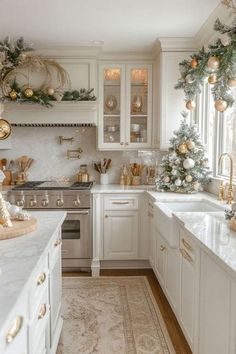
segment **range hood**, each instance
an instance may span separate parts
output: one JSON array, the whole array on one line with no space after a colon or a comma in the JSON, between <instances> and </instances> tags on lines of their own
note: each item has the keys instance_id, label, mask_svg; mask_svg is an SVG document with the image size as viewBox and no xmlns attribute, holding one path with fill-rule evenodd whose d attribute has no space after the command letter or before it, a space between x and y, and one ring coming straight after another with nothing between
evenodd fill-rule
<instances>
[{"instance_id":1,"label":"range hood","mask_svg":"<svg viewBox=\"0 0 236 354\"><path fill-rule=\"evenodd\" d=\"M97 126L97 101L62 101L60 102L52 101L53 106L52 108L48 108L41 106L38 104L31 104L13 103L13 102L4 104L4 110L2 115L14 126L79 126L83 125L90 126Z\"/></svg>"}]
</instances>

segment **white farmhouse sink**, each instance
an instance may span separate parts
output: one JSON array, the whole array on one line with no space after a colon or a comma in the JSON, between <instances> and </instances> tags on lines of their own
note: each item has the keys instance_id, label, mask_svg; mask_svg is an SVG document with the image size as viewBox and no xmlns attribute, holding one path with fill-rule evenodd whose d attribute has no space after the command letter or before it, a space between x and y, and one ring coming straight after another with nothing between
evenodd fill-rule
<instances>
[{"instance_id":1,"label":"white farmhouse sink","mask_svg":"<svg viewBox=\"0 0 236 354\"><path fill-rule=\"evenodd\" d=\"M177 232L174 226L173 217L172 213L175 212L218 212L224 210L224 206L218 205L210 201L206 200L193 200L189 201L172 201L158 202L154 204L154 212L156 228L161 235L165 238L171 247L178 248L178 237Z\"/></svg>"}]
</instances>

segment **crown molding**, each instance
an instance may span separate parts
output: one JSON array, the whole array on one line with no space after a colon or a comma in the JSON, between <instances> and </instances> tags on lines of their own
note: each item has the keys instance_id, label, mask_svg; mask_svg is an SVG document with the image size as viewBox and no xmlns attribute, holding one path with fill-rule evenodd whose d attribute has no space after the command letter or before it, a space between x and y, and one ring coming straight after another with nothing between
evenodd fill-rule
<instances>
[{"instance_id":1,"label":"crown molding","mask_svg":"<svg viewBox=\"0 0 236 354\"><path fill-rule=\"evenodd\" d=\"M94 59L98 57L100 52L102 51L102 47L100 46L90 46L92 47L86 46L46 46L42 47L37 47L36 52L37 54L42 55L48 57L61 59L76 58L87 58Z\"/></svg>"},{"instance_id":2,"label":"crown molding","mask_svg":"<svg viewBox=\"0 0 236 354\"><path fill-rule=\"evenodd\" d=\"M214 24L217 18L218 18L225 24L230 24L232 21L234 17L231 11L225 6L220 3L216 8L211 14L206 21L195 35L195 41L197 45L198 49L204 46L206 46L212 42L214 42L219 36L214 30Z\"/></svg>"},{"instance_id":3,"label":"crown molding","mask_svg":"<svg viewBox=\"0 0 236 354\"><path fill-rule=\"evenodd\" d=\"M185 52L194 51L197 49L197 45L195 39L196 38L188 37L161 37L156 40L156 41L152 52L154 56L157 56L161 51L168 52Z\"/></svg>"}]
</instances>

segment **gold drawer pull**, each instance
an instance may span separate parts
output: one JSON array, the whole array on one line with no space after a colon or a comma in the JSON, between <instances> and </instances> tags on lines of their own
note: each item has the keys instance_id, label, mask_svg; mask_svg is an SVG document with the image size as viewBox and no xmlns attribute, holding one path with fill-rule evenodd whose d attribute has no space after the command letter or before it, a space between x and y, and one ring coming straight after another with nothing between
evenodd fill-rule
<instances>
[{"instance_id":1,"label":"gold drawer pull","mask_svg":"<svg viewBox=\"0 0 236 354\"><path fill-rule=\"evenodd\" d=\"M44 272L38 277L37 281L37 285L41 285L45 282L46 278L46 273Z\"/></svg>"},{"instance_id":2,"label":"gold drawer pull","mask_svg":"<svg viewBox=\"0 0 236 354\"><path fill-rule=\"evenodd\" d=\"M188 261L192 263L193 263L193 259L192 258L187 252L185 249L180 249L180 251L183 257Z\"/></svg>"},{"instance_id":3,"label":"gold drawer pull","mask_svg":"<svg viewBox=\"0 0 236 354\"><path fill-rule=\"evenodd\" d=\"M106 214L105 217L106 218L110 217Z\"/></svg>"},{"instance_id":4,"label":"gold drawer pull","mask_svg":"<svg viewBox=\"0 0 236 354\"><path fill-rule=\"evenodd\" d=\"M43 319L46 314L47 310L46 304L43 304L40 309L39 313L38 314L38 320Z\"/></svg>"},{"instance_id":5,"label":"gold drawer pull","mask_svg":"<svg viewBox=\"0 0 236 354\"><path fill-rule=\"evenodd\" d=\"M6 336L6 341L7 343L11 343L15 337L16 337L20 330L22 326L23 322L23 317L21 316L17 316L14 320L12 326Z\"/></svg>"},{"instance_id":6,"label":"gold drawer pull","mask_svg":"<svg viewBox=\"0 0 236 354\"><path fill-rule=\"evenodd\" d=\"M160 251L163 251L167 248L165 246L161 245L160 247Z\"/></svg>"},{"instance_id":7,"label":"gold drawer pull","mask_svg":"<svg viewBox=\"0 0 236 354\"><path fill-rule=\"evenodd\" d=\"M59 246L60 244L61 246L62 240L60 239L58 239L54 244L55 247Z\"/></svg>"},{"instance_id":8,"label":"gold drawer pull","mask_svg":"<svg viewBox=\"0 0 236 354\"><path fill-rule=\"evenodd\" d=\"M193 249L189 243L183 238L181 240L183 244L189 251L193 251Z\"/></svg>"},{"instance_id":9,"label":"gold drawer pull","mask_svg":"<svg viewBox=\"0 0 236 354\"><path fill-rule=\"evenodd\" d=\"M126 201L127 202L123 201L125 202L119 201L114 202L116 201L112 202L112 204L122 205L126 205L130 203Z\"/></svg>"}]
</instances>

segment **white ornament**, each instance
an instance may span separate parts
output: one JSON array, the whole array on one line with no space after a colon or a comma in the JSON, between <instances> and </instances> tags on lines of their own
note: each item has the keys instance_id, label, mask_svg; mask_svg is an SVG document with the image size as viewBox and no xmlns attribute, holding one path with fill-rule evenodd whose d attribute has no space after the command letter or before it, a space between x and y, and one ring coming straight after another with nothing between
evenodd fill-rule
<instances>
[{"instance_id":1,"label":"white ornament","mask_svg":"<svg viewBox=\"0 0 236 354\"><path fill-rule=\"evenodd\" d=\"M188 140L186 143L189 150L192 150L195 146L195 145L194 141Z\"/></svg>"},{"instance_id":2,"label":"white ornament","mask_svg":"<svg viewBox=\"0 0 236 354\"><path fill-rule=\"evenodd\" d=\"M22 210L21 209L21 208L16 205L10 205L10 208L8 210L10 214L11 217L13 217Z\"/></svg>"},{"instance_id":3,"label":"white ornament","mask_svg":"<svg viewBox=\"0 0 236 354\"><path fill-rule=\"evenodd\" d=\"M195 165L195 164L194 160L190 158L186 158L183 162L183 167L186 169L190 169L194 167Z\"/></svg>"},{"instance_id":4,"label":"white ornament","mask_svg":"<svg viewBox=\"0 0 236 354\"><path fill-rule=\"evenodd\" d=\"M186 77L186 82L190 84L194 82L195 80L195 79L194 75L188 74Z\"/></svg>"},{"instance_id":5,"label":"white ornament","mask_svg":"<svg viewBox=\"0 0 236 354\"><path fill-rule=\"evenodd\" d=\"M171 172L171 174L175 176L176 174L177 176L177 170L175 169L174 168Z\"/></svg>"},{"instance_id":6,"label":"white ornament","mask_svg":"<svg viewBox=\"0 0 236 354\"><path fill-rule=\"evenodd\" d=\"M194 190L198 191L199 190L201 185L200 184L200 183L196 181L196 182L193 183L193 186Z\"/></svg>"},{"instance_id":7,"label":"white ornament","mask_svg":"<svg viewBox=\"0 0 236 354\"><path fill-rule=\"evenodd\" d=\"M178 177L175 181L175 185L177 186L181 186L182 182Z\"/></svg>"},{"instance_id":8,"label":"white ornament","mask_svg":"<svg viewBox=\"0 0 236 354\"><path fill-rule=\"evenodd\" d=\"M165 176L163 179L164 184L165 183L168 183L170 180L169 176Z\"/></svg>"},{"instance_id":9,"label":"white ornament","mask_svg":"<svg viewBox=\"0 0 236 354\"><path fill-rule=\"evenodd\" d=\"M223 46L226 46L230 44L231 42L231 38L228 33L223 33L225 34L222 34L220 39Z\"/></svg>"},{"instance_id":10,"label":"white ornament","mask_svg":"<svg viewBox=\"0 0 236 354\"><path fill-rule=\"evenodd\" d=\"M192 180L192 176L191 175L187 175L185 178L185 179L187 182L191 182Z\"/></svg>"}]
</instances>

